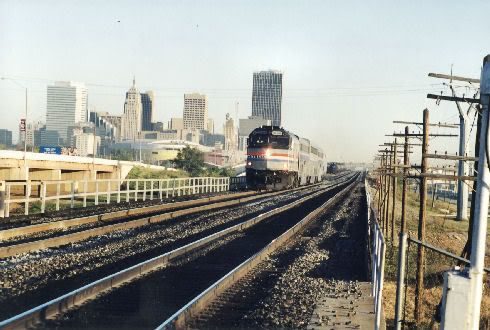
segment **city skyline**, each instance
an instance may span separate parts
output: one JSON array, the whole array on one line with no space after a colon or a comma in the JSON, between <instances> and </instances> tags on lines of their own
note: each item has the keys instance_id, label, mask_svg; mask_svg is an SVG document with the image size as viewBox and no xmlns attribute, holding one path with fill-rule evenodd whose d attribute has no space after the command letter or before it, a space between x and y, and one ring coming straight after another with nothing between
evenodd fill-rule
<instances>
[{"instance_id":1,"label":"city skyline","mask_svg":"<svg viewBox=\"0 0 490 330\"><path fill-rule=\"evenodd\" d=\"M482 56L488 52L484 44L487 21L483 15L490 4L476 1L481 9L470 15L470 5L454 2L446 8L443 15L432 15L441 9L435 4L395 4L382 0L375 6L360 2L344 3L313 1L307 4L293 1L278 2L238 1L232 5L218 0L211 5L198 2L170 3L146 3L152 10L140 11L141 4L133 1L109 2L95 9L86 3L80 3L75 17L66 17L72 4L54 1L49 6L31 1L22 2L4 1L0 3L1 26L0 43L4 51L0 54L0 76L16 79L18 84L6 80L0 81L0 113L4 119L4 127L13 131L16 141L18 124L24 109L24 89L18 85L27 86L29 97L29 122L42 121L46 112L45 86L57 80L84 81L89 91L90 110L120 114L128 80L135 74L141 82L139 90L153 90L155 94L154 121L166 122L173 117L180 117L183 109L183 94L194 91L207 95L209 100L209 117L216 118L215 127L221 127L228 112L235 118L235 103L240 102L238 118L250 117L252 106L252 72L275 69L285 73L282 108L283 126L288 130L317 142L325 151L330 160L372 161L373 147L385 132L396 129L391 122L391 115L395 106L400 120L418 120L420 110L426 107L434 109L432 119L446 123L457 119L457 112L451 104L437 105L424 97L428 93L438 93L445 88L441 82L427 77L428 72L450 73L452 65L454 74L478 78ZM480 20L484 26L479 28L463 23L469 20ZM463 48L453 43L456 38L475 46ZM134 12L142 12L141 17L134 19ZM417 25L413 24L411 17L417 17ZM446 21L455 22L447 28ZM101 49L95 53L88 49ZM268 19L272 13L276 19Z\"/></svg>"}]
</instances>

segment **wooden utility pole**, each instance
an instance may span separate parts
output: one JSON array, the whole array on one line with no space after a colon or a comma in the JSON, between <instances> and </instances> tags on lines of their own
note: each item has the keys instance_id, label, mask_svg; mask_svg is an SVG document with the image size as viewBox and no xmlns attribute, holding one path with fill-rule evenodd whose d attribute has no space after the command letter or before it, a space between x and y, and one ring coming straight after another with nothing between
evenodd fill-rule
<instances>
[{"instance_id":1,"label":"wooden utility pole","mask_svg":"<svg viewBox=\"0 0 490 330\"><path fill-rule=\"evenodd\" d=\"M405 127L404 154L404 162L402 184L402 204L401 219L401 223L400 232L405 233L406 231L406 208L407 186L407 176L409 163L408 154L408 141L409 127L407 126Z\"/></svg>"},{"instance_id":2,"label":"wooden utility pole","mask_svg":"<svg viewBox=\"0 0 490 330\"><path fill-rule=\"evenodd\" d=\"M392 204L391 225L391 239L392 245L394 241L395 219L396 197L397 184L397 180L396 175L392 177ZM393 168L393 173L397 174L397 140L395 137L393 148L393 165L395 165Z\"/></svg>"},{"instance_id":3,"label":"wooden utility pole","mask_svg":"<svg viewBox=\"0 0 490 330\"><path fill-rule=\"evenodd\" d=\"M423 284L424 276L424 271L425 251L423 245L418 245L416 282L415 301L415 319L417 324L420 323L422 316L422 298L424 286ZM420 204L419 213L418 236L419 241L425 241L426 204L427 192L427 177L422 176L420 179ZM429 130L429 112L426 108L423 112L423 129L422 148L421 171L421 175L427 173L427 167L428 167L426 155L428 152Z\"/></svg>"}]
</instances>

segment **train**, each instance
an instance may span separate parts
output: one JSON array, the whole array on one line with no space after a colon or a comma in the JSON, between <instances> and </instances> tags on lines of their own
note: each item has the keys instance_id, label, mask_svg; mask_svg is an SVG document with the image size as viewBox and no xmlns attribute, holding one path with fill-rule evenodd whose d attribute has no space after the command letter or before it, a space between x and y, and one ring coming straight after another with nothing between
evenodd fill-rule
<instances>
[{"instance_id":1,"label":"train","mask_svg":"<svg viewBox=\"0 0 490 330\"><path fill-rule=\"evenodd\" d=\"M250 133L247 144L246 176L247 186L253 189L271 189L276 190L294 188L303 185L312 184L321 181L326 171L326 166L325 155L321 149L309 140L301 137L278 126L262 126L255 129Z\"/></svg>"}]
</instances>

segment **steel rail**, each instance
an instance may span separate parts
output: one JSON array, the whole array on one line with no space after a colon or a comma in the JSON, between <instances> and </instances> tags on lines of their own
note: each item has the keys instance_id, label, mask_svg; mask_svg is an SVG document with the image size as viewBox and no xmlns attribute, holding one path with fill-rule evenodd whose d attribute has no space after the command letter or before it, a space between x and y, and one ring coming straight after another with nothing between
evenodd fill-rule
<instances>
[{"instance_id":1,"label":"steel rail","mask_svg":"<svg viewBox=\"0 0 490 330\"><path fill-rule=\"evenodd\" d=\"M221 293L230 287L248 273L249 271L266 258L285 242L288 240L322 212L334 204L357 184L357 177L346 187L316 209L311 212L296 224L251 257L246 260L236 267L213 284L204 291L189 302L159 326L156 328L157 330L170 329L186 329L186 323L203 310Z\"/></svg>"},{"instance_id":2,"label":"steel rail","mask_svg":"<svg viewBox=\"0 0 490 330\"><path fill-rule=\"evenodd\" d=\"M266 197L270 197L284 193L306 189L323 184L319 183L314 185L304 186L289 190L283 190L270 193L254 195L236 199L231 198L224 201L210 204L206 204L206 199L204 199L204 205L194 207L186 208L179 210L131 220L119 223L107 225L66 234L53 237L35 240L23 243L9 245L0 247L0 258L4 258L14 256L20 254L77 242L93 237L103 235L114 231L131 229L168 220L185 215L193 214L205 211L226 207L237 205L241 205L254 200Z\"/></svg>"},{"instance_id":3,"label":"steel rail","mask_svg":"<svg viewBox=\"0 0 490 330\"><path fill-rule=\"evenodd\" d=\"M239 224L232 226L171 251L142 262L113 274L86 285L22 313L0 322L0 328L5 329L14 329L31 327L44 320L52 318L100 294L110 290L154 270L165 266L174 259L191 252L224 236L230 233L243 230L273 216L293 208L328 191L349 183L357 178L357 176L347 178L344 182L335 184L291 203L263 213L254 218L245 221Z\"/></svg>"},{"instance_id":4,"label":"steel rail","mask_svg":"<svg viewBox=\"0 0 490 330\"><path fill-rule=\"evenodd\" d=\"M242 192L238 193L201 198L172 203L168 203L157 205L130 208L94 215L85 216L76 218L25 226L2 230L0 230L0 240L4 240L45 231L59 229L64 229L85 224L103 221L114 221L119 220L125 217L142 215L150 213L166 211L184 207L201 205L211 202L236 198L238 196L247 196L257 194L254 192Z\"/></svg>"},{"instance_id":5,"label":"steel rail","mask_svg":"<svg viewBox=\"0 0 490 330\"><path fill-rule=\"evenodd\" d=\"M0 240L5 240L17 237L41 232L50 230L61 229L66 229L72 227L90 223L99 222L116 221L131 216L136 216L159 212L168 211L174 209L192 206L204 205L210 202L222 201L235 198L239 196L243 197L253 195L260 195L264 197L277 195L285 191L280 191L260 193L252 191L201 198L178 202L124 209L95 215L91 215L72 219L68 219L32 225L0 230ZM315 185L303 186L287 191L301 190ZM336 180L341 179L347 175L341 175Z\"/></svg>"}]
</instances>

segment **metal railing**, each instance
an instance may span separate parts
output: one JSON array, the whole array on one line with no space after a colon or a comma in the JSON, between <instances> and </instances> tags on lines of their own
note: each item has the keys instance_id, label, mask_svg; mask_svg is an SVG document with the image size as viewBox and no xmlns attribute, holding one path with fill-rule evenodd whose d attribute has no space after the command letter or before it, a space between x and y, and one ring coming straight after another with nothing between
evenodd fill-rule
<instances>
[{"instance_id":1,"label":"metal railing","mask_svg":"<svg viewBox=\"0 0 490 330\"><path fill-rule=\"evenodd\" d=\"M70 208L85 207L89 204L99 205L99 203L126 202L159 198L160 199L178 196L227 191L229 190L230 178L226 177L194 177L190 178L154 179L110 179L82 180L0 181L0 217L10 217L12 205L17 206L16 210L23 210L25 215L32 213L45 213L49 203L56 211L60 210L60 203L66 202ZM34 203L38 208L34 210L30 208Z\"/></svg>"},{"instance_id":2,"label":"metal railing","mask_svg":"<svg viewBox=\"0 0 490 330\"><path fill-rule=\"evenodd\" d=\"M443 249L437 247L428 243L412 238L406 233L400 233L400 240L398 258L397 290L395 312L395 329L411 328L415 327L420 328L432 328L436 322L440 322L440 307L443 291L443 287L444 273L458 266L464 267L469 265L470 261ZM416 272L417 250L420 246L426 250L425 266L422 292L418 298L415 293L416 279ZM482 306L481 323L488 322L488 313L483 310L486 306ZM414 308L417 299L419 299L420 312L420 316L417 320L416 312ZM484 271L489 274L490 268L484 268ZM489 296L489 291L484 294Z\"/></svg>"},{"instance_id":3,"label":"metal railing","mask_svg":"<svg viewBox=\"0 0 490 330\"><path fill-rule=\"evenodd\" d=\"M384 275L385 262L386 246L386 242L382 231L379 225L376 213L371 203L371 197L368 188L367 180L365 182L365 186L368 215L368 223L371 259L372 296L374 297L375 311L375 329L380 329L382 310Z\"/></svg>"}]
</instances>

